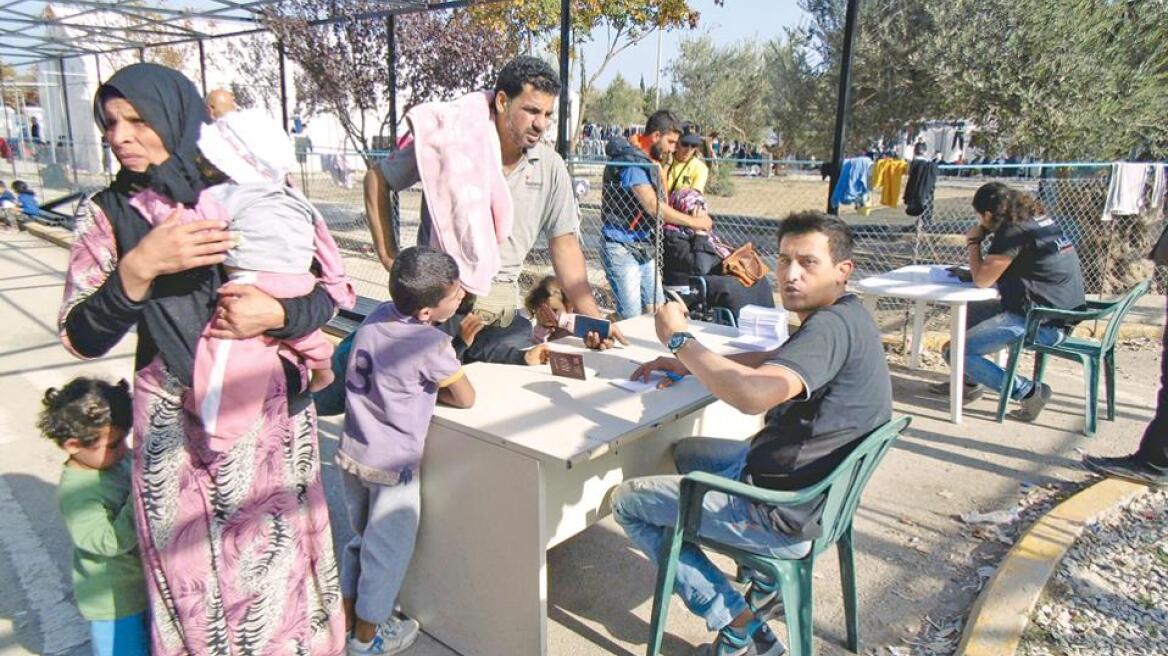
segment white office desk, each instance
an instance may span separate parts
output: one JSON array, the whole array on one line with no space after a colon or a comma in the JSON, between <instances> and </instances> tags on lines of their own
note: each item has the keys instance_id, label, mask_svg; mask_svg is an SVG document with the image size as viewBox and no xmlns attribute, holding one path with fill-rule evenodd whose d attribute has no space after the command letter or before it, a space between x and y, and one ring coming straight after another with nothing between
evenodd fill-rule
<instances>
[{"instance_id":1,"label":"white office desk","mask_svg":"<svg viewBox=\"0 0 1168 656\"><path fill-rule=\"evenodd\" d=\"M584 381L552 376L549 367L524 367L476 363L465 368L478 396L474 408L463 410L439 407L431 424L422 469L422 514L419 538L402 597L403 610L420 621L426 632L466 656L520 656L546 653L546 550L587 528L609 513L609 496L614 486L631 477L673 472L669 449L676 440L693 435L748 439L761 427L762 416L746 416L712 397L692 375L668 389L635 394L613 386L610 380L628 377L638 364L668 353L655 338L652 317L639 317L620 324L631 345L602 352L588 351L575 337L552 343L553 350L583 353L589 378ZM737 334L732 328L694 322L690 328L703 344L723 353L735 352L724 345Z\"/></svg>"},{"instance_id":2,"label":"white office desk","mask_svg":"<svg viewBox=\"0 0 1168 656\"><path fill-rule=\"evenodd\" d=\"M910 367L915 370L919 364L927 303L947 304L951 310L950 362L951 418L952 423L962 423L962 403L964 371L965 327L968 303L993 300L1000 298L996 288L979 288L971 283L951 282L937 282L931 277L930 270L945 266L933 265L910 265L882 274L863 279L856 284L856 288L864 295L864 302L875 317L875 299L881 295L914 301L913 314L914 318L911 348Z\"/></svg>"}]
</instances>

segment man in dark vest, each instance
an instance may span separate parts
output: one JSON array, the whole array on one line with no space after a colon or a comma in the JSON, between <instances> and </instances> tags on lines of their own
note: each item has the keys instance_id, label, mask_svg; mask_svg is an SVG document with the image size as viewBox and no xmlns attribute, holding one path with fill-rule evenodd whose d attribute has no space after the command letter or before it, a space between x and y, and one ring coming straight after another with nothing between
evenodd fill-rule
<instances>
[{"instance_id":1,"label":"man in dark vest","mask_svg":"<svg viewBox=\"0 0 1168 656\"><path fill-rule=\"evenodd\" d=\"M654 234L658 216L663 222L702 231L710 231L713 222L703 210L691 215L673 209L667 203L662 164L676 148L681 132L680 122L669 110L659 110L649 117L643 134L615 138L607 144L606 153L611 162L604 169L602 184L602 238L601 257L608 281L616 299L618 314L622 319L653 311L663 300L662 288L656 276L656 244Z\"/></svg>"}]
</instances>

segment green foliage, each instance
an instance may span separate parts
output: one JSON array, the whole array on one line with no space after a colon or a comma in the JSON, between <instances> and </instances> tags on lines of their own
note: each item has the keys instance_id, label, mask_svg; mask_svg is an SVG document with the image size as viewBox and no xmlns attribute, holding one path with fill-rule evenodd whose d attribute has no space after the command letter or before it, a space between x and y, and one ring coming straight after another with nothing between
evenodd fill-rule
<instances>
[{"instance_id":1,"label":"green foliage","mask_svg":"<svg viewBox=\"0 0 1168 656\"><path fill-rule=\"evenodd\" d=\"M337 116L346 133L362 152L368 149L374 137L385 137L389 122L388 30L386 18L359 18L386 8L379 0L284 0L265 9L264 23L285 45L288 58L300 65L304 75L296 80L298 94L309 114L327 110ZM398 90L406 94L405 106L398 109L401 117L416 103L451 98L494 82L495 71L515 53L506 39L461 11L436 11L400 15L396 20ZM347 21L314 25L314 21L339 15L358 17Z\"/></svg>"},{"instance_id":2,"label":"green foliage","mask_svg":"<svg viewBox=\"0 0 1168 656\"><path fill-rule=\"evenodd\" d=\"M578 48L580 43L601 39L605 46L604 57L581 83L584 91L579 111L582 116L592 117L597 114L588 107L597 95L596 82L618 54L638 43L658 30L693 29L699 23L700 13L690 8L690 0L571 0L571 18L573 49ZM469 10L476 21L510 42L530 44L534 41L555 38L560 28L560 0L511 0L502 2L485 2L472 4ZM551 49L558 55L558 40ZM715 4L721 6L725 0L715 0Z\"/></svg>"},{"instance_id":3,"label":"green foliage","mask_svg":"<svg viewBox=\"0 0 1168 656\"><path fill-rule=\"evenodd\" d=\"M862 3L855 47L848 147L856 147L881 136L892 137L905 125L929 119L966 119L979 126L978 141L990 153L1032 154L1048 159L1109 159L1126 157L1132 148L1140 147L1157 157L1168 155L1168 27L1168 3L1160 1L1070 0L1052 3L1047 0L901 0L895 3ZM844 24L845 0L799 0L811 19L802 27L768 46L767 66L776 130L797 150L824 153L829 150Z\"/></svg>"},{"instance_id":4,"label":"green foliage","mask_svg":"<svg viewBox=\"0 0 1168 656\"><path fill-rule=\"evenodd\" d=\"M604 92L597 97L588 111L589 120L600 124L609 125L615 124L625 126L632 124L643 124L646 116L643 103L644 99L641 91L627 82L619 73L610 83Z\"/></svg>"},{"instance_id":5,"label":"green foliage","mask_svg":"<svg viewBox=\"0 0 1168 656\"><path fill-rule=\"evenodd\" d=\"M683 119L698 122L706 133L717 132L725 138L759 142L765 135L767 116L763 94L758 91L763 85L764 71L762 50L756 42L746 41L726 46L717 46L709 35L682 40L679 56L668 66L678 93L676 104L668 106Z\"/></svg>"},{"instance_id":6,"label":"green foliage","mask_svg":"<svg viewBox=\"0 0 1168 656\"><path fill-rule=\"evenodd\" d=\"M708 164L710 171L706 187L706 193L713 196L726 197L733 196L735 192L734 175L734 165L727 163L719 163L711 161Z\"/></svg>"},{"instance_id":7,"label":"green foliage","mask_svg":"<svg viewBox=\"0 0 1168 656\"><path fill-rule=\"evenodd\" d=\"M821 67L813 63L805 35L789 32L783 38L770 41L765 45L764 68L766 103L770 124L779 136L779 155L807 160L812 157L827 158L830 152L832 123L834 118L835 94L825 92Z\"/></svg>"}]
</instances>

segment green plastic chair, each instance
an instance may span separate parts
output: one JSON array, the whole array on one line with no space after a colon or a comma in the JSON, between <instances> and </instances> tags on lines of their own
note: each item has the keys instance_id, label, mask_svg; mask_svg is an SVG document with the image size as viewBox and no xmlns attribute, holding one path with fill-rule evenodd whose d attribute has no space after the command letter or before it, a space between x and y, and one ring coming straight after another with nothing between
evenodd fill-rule
<instances>
[{"instance_id":1,"label":"green plastic chair","mask_svg":"<svg viewBox=\"0 0 1168 656\"><path fill-rule=\"evenodd\" d=\"M1151 281L1147 280L1136 285L1118 299L1107 301L1088 301L1086 310L1079 311L1034 307L1028 312L1023 339L1010 346L1005 381L999 395L997 422L1004 422L1022 352L1028 350L1035 353L1034 381L1038 385L1042 380L1048 355L1079 362L1084 366L1085 394L1085 417L1084 434L1092 437L1096 432L1099 373L1103 370L1106 388L1107 420L1114 420L1116 412L1115 399L1115 347L1120 328L1126 315L1140 297L1148 291ZM1034 342L1040 323L1053 319L1067 319L1078 321L1102 319L1111 316L1101 340L1097 340L1068 336L1064 341L1052 346L1038 344Z\"/></svg>"},{"instance_id":2,"label":"green plastic chair","mask_svg":"<svg viewBox=\"0 0 1168 656\"><path fill-rule=\"evenodd\" d=\"M797 491L769 490L700 471L682 477L678 520L660 563L651 619L651 633L647 656L657 656L662 642L670 598L675 586L678 558L684 542L694 543L733 558L739 565L755 570L779 582L788 629L790 656L813 656L812 595L812 573L816 557L835 543L838 550L844 601L848 649L859 653L859 628L853 545L853 517L867 481L893 442L911 422L908 416L893 420L870 433L825 479L814 485ZM787 560L751 552L711 541L699 536L703 497L709 491L720 491L761 504L776 505L795 505L826 496L822 517L823 535L814 540L808 554L801 559Z\"/></svg>"}]
</instances>

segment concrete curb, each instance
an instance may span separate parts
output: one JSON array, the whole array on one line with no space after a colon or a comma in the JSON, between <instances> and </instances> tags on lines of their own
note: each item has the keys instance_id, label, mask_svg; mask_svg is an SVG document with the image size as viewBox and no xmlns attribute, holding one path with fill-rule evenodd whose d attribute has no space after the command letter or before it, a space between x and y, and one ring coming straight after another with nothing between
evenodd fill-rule
<instances>
[{"instance_id":1,"label":"concrete curb","mask_svg":"<svg viewBox=\"0 0 1168 656\"><path fill-rule=\"evenodd\" d=\"M25 224L25 228L28 233L63 248L67 249L71 248L73 241L73 235L72 231L61 228L42 225L37 223L30 222Z\"/></svg>"},{"instance_id":2,"label":"concrete curb","mask_svg":"<svg viewBox=\"0 0 1168 656\"><path fill-rule=\"evenodd\" d=\"M1147 491L1145 486L1116 479L1108 478L1094 484L1061 503L1040 519L1025 533L1008 553L991 578L972 609L955 656L1013 656L1046 583L1053 574L1062 558L1088 524L1101 515Z\"/></svg>"}]
</instances>

